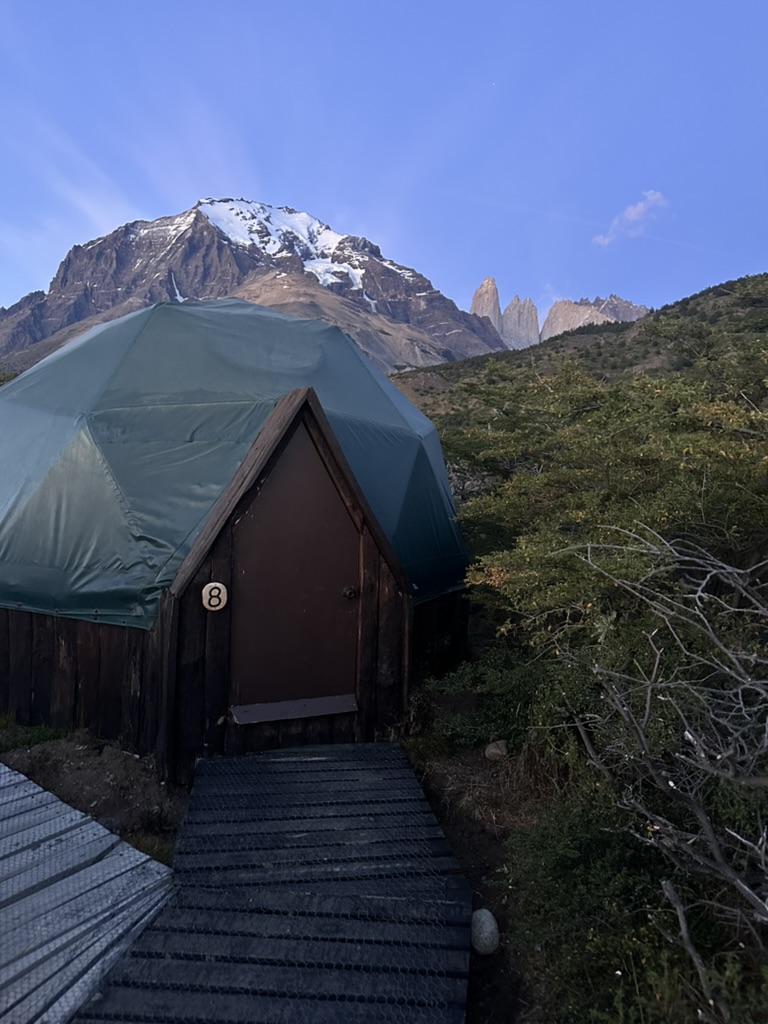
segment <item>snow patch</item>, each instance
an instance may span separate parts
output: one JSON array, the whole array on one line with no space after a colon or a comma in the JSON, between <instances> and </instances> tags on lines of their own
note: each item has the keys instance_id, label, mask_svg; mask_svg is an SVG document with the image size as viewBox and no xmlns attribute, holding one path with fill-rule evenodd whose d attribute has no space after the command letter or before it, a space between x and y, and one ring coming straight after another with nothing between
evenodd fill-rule
<instances>
[{"instance_id":1,"label":"snow patch","mask_svg":"<svg viewBox=\"0 0 768 1024\"><path fill-rule=\"evenodd\" d=\"M336 263L326 259L313 259L303 261L306 270L316 276L321 285L327 287L332 284L339 283L339 276L345 273L354 289L362 289L362 280L363 272L344 263Z\"/></svg>"},{"instance_id":2,"label":"snow patch","mask_svg":"<svg viewBox=\"0 0 768 1024\"><path fill-rule=\"evenodd\" d=\"M138 222L142 224L137 233L139 237L150 235L161 235L174 237L191 226L195 215L195 209L173 217L160 218L156 221L148 222Z\"/></svg>"},{"instance_id":3,"label":"snow patch","mask_svg":"<svg viewBox=\"0 0 768 1024\"><path fill-rule=\"evenodd\" d=\"M195 208L234 245L256 247L273 259L299 256L307 272L313 274L324 288L339 283L346 274L353 289L363 291L364 269L370 258L368 254L351 251L348 244L340 245L347 236L334 232L329 226L308 214L285 207L277 207L242 199L217 199L207 198L199 201ZM414 279L415 273L386 259L382 264L407 279ZM347 257L346 261L332 259L334 254ZM375 303L369 297L364 296L375 312Z\"/></svg>"},{"instance_id":4,"label":"snow patch","mask_svg":"<svg viewBox=\"0 0 768 1024\"><path fill-rule=\"evenodd\" d=\"M382 264L407 279L411 279L415 276L413 271L400 266L389 260L382 260Z\"/></svg>"},{"instance_id":5,"label":"snow patch","mask_svg":"<svg viewBox=\"0 0 768 1024\"><path fill-rule=\"evenodd\" d=\"M187 300L183 297L179 291L175 277L174 272L171 270L170 274L175 294L174 296L176 300L181 303Z\"/></svg>"},{"instance_id":6,"label":"snow patch","mask_svg":"<svg viewBox=\"0 0 768 1024\"><path fill-rule=\"evenodd\" d=\"M242 245L256 245L272 256L286 249L286 244L292 239L302 255L305 251L310 258L329 257L344 237L317 219L306 213L295 211L287 207L275 207L265 204L243 200L218 200L208 199L200 201L197 207L206 218L233 242Z\"/></svg>"}]
</instances>

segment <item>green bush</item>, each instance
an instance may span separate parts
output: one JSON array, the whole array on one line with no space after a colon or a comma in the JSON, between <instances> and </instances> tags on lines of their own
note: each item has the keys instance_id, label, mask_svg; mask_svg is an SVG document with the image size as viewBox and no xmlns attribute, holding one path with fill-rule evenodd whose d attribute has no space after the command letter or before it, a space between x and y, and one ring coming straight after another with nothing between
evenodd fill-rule
<instances>
[{"instance_id":1,"label":"green bush","mask_svg":"<svg viewBox=\"0 0 768 1024\"><path fill-rule=\"evenodd\" d=\"M533 1007L524 1019L549 1024L668 1024L690 1020L726 1021L717 999L730 1006L730 1024L756 1024L768 1020L768 975L761 950L762 910L749 909L734 885L701 873L701 862L671 855L664 843L691 834L690 850L707 849L697 811L673 794L666 782L688 753L689 775L682 775L718 836L739 833L725 848L738 873L755 866L734 847L761 835L765 814L764 790L735 786L732 779L700 779L683 721L706 727L707 688L728 687L727 672L714 670L707 639L688 623L674 632L657 615L665 600L688 600L678 552L697 548L739 570L760 563L768 546L768 348L754 326L764 317L768 274L712 289L627 328L620 338L595 331L567 361L543 345L530 369L509 357L452 367L454 411L443 425L446 454L485 481L485 491L462 506L461 522L475 559L468 575L470 591L498 635L473 662L430 686L436 733L449 745L471 745L505 737L515 758L508 773L525 808L516 808L502 883L514 910L510 942L526 953ZM724 649L765 655L765 637L746 627L737 602L716 627ZM672 879L713 990L713 1006L708 1006L692 956L681 947L680 922L660 883ZM588 374L624 370L652 354L685 372L597 380ZM621 713L643 717L649 677L660 684L644 723L646 751ZM589 742L606 758L601 775L590 765ZM610 705L610 683L619 679L623 704ZM655 610L635 585L640 580L658 597ZM746 882L762 895L760 871Z\"/></svg>"},{"instance_id":2,"label":"green bush","mask_svg":"<svg viewBox=\"0 0 768 1024\"><path fill-rule=\"evenodd\" d=\"M530 707L539 687L548 683L549 673L535 664L526 663L505 644L494 644L479 661L463 663L458 669L439 679L428 680L427 687L434 705L433 732L446 738L454 747L470 747L500 739L507 740L511 752L519 752L527 737L530 723Z\"/></svg>"},{"instance_id":3,"label":"green bush","mask_svg":"<svg viewBox=\"0 0 768 1024\"><path fill-rule=\"evenodd\" d=\"M523 1018L529 1024L669 1024L698 1019L703 1005L693 965L676 940L676 922L659 886L669 867L656 853L627 832L625 819L615 808L615 800L599 778L592 778L591 786L570 787L558 799L531 807L527 825L517 826L507 843L507 864L500 881L510 905L512 926L506 940L528 957L532 1008ZM690 920L694 939L712 966L710 974L716 989L729 1004L734 1024L759 1024L768 1018L768 967L751 953L735 945L703 911ZM705 902L705 890L688 896Z\"/></svg>"}]
</instances>

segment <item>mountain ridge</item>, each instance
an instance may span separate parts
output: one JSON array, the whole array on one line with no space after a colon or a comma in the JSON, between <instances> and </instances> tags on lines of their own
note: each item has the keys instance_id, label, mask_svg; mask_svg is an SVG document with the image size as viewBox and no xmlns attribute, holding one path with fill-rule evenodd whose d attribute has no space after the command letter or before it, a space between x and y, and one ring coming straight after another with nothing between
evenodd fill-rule
<instances>
[{"instance_id":1,"label":"mountain ridge","mask_svg":"<svg viewBox=\"0 0 768 1024\"><path fill-rule=\"evenodd\" d=\"M553 303L540 329L538 311L530 296L521 301L516 294L502 314L497 286L494 277L485 277L474 293L470 309L472 313L486 318L499 335L506 348L515 350L530 347L562 333L589 324L635 321L648 313L648 307L635 304L611 293L605 300L597 295L593 301L583 297L577 301L562 299Z\"/></svg>"},{"instance_id":2,"label":"mountain ridge","mask_svg":"<svg viewBox=\"0 0 768 1024\"><path fill-rule=\"evenodd\" d=\"M331 322L345 321L361 348L386 372L488 353L504 347L498 336L482 319L461 310L421 274L384 257L375 243L355 235L342 235L307 213L247 200L204 199L180 214L122 225L109 234L69 249L47 291L31 292L9 308L0 309L0 369L22 370L85 328L156 302L220 298L235 294L275 293L275 274L284 276L282 291L301 293L294 304L285 300L280 307L288 314L318 305Z\"/></svg>"},{"instance_id":3,"label":"mountain ridge","mask_svg":"<svg viewBox=\"0 0 768 1024\"><path fill-rule=\"evenodd\" d=\"M768 335L768 272L725 281L664 306L635 321L591 323L543 341L534 350L501 352L436 367L426 367L398 377L398 387L429 416L443 415L450 411L454 386L484 377L494 379L497 367L511 370L534 366L537 375L556 375L567 360L573 361L598 380L637 374L706 373L707 361L734 346L741 351L740 360L748 364L750 347L764 348ZM749 380L734 371L734 387L749 388Z\"/></svg>"}]
</instances>

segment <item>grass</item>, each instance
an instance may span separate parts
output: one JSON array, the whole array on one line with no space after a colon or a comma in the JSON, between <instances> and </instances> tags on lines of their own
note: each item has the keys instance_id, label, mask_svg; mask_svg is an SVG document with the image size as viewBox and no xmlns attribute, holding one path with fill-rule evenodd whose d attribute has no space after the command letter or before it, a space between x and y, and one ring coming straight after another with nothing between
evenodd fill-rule
<instances>
[{"instance_id":1,"label":"grass","mask_svg":"<svg viewBox=\"0 0 768 1024\"><path fill-rule=\"evenodd\" d=\"M25 726L19 725L10 715L0 715L0 753L22 748L28 749L42 743L61 738L67 734L65 730L57 729L44 725Z\"/></svg>"}]
</instances>

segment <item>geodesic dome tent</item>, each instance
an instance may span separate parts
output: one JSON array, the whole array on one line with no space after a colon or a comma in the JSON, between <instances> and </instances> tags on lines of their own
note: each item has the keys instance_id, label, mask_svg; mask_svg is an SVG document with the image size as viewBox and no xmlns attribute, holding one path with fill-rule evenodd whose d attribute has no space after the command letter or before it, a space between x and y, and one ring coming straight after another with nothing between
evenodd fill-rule
<instances>
[{"instance_id":1,"label":"geodesic dome tent","mask_svg":"<svg viewBox=\"0 0 768 1024\"><path fill-rule=\"evenodd\" d=\"M278 397L305 385L314 390L357 482L412 586L414 601L421 602L460 586L466 562L436 432L431 423L383 376L339 329L318 321L298 320L239 300L159 304L90 330L0 389L0 607L147 628L154 624L159 603L216 502L261 431Z\"/></svg>"}]
</instances>

